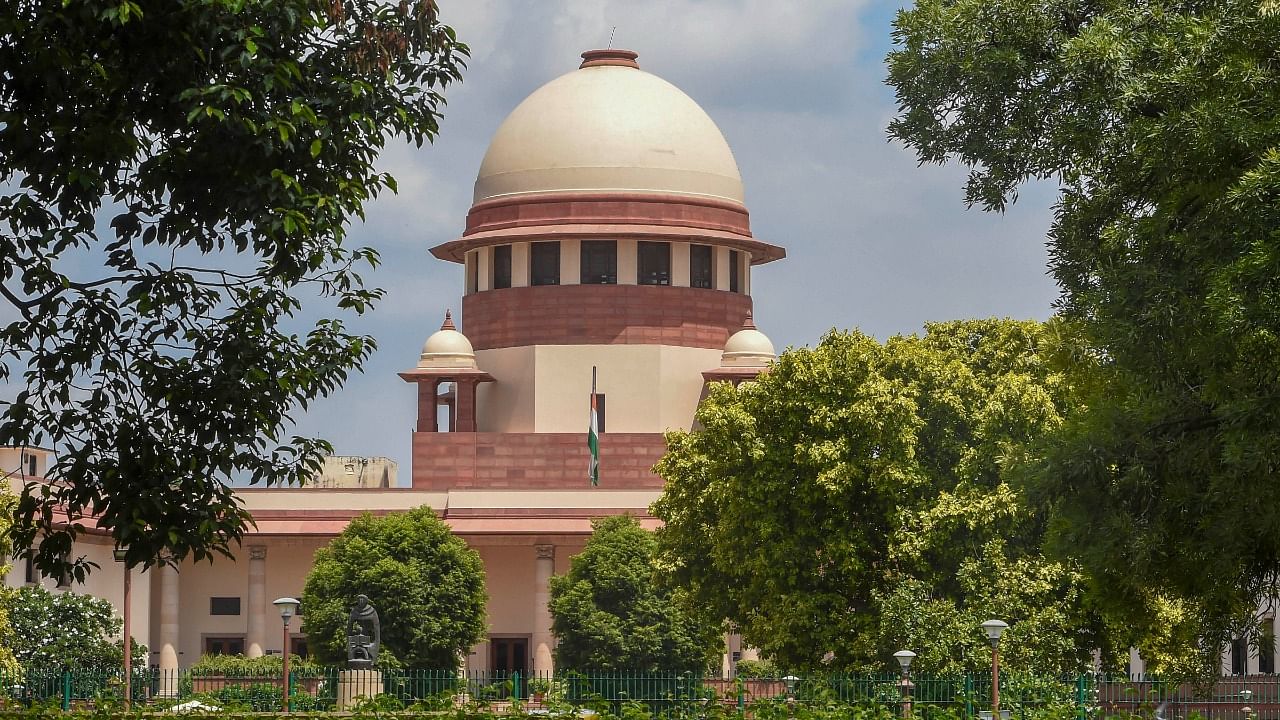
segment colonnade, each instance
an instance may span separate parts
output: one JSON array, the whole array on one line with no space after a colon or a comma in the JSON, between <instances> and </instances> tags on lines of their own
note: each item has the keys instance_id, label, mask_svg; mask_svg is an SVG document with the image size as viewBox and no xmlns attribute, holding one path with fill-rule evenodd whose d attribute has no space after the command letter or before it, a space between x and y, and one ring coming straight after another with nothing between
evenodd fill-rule
<instances>
[{"instance_id":1,"label":"colonnade","mask_svg":"<svg viewBox=\"0 0 1280 720\"><path fill-rule=\"evenodd\" d=\"M176 695L182 636L180 609L182 602L179 570L170 565L162 565L155 569L159 592L159 617L157 638L158 664L161 675L161 695ZM555 643L549 606L550 596L549 583L555 572L555 546L550 544L534 545L533 623L530 636L530 670L543 674L554 670L553 650ZM270 629L277 626L269 621L270 602L267 596L267 545L250 545L248 549L248 582L245 597L245 654L250 658L264 655L269 645Z\"/></svg>"}]
</instances>

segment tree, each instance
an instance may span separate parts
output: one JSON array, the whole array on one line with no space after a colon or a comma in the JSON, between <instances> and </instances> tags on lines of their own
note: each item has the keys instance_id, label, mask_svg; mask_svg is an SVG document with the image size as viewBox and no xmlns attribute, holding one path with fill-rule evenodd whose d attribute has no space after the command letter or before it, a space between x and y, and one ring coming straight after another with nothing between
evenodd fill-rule
<instances>
[{"instance_id":1,"label":"tree","mask_svg":"<svg viewBox=\"0 0 1280 720\"><path fill-rule=\"evenodd\" d=\"M331 446L321 440L284 437L292 410L332 391L375 348L372 338L347 333L338 314L365 312L382 293L363 284L358 269L377 264L374 250L346 245L346 225L372 197L396 184L373 165L388 139L432 140L438 129L443 88L459 78L467 48L438 20L434 0L69 0L18 0L0 8L0 294L13 320L0 328L0 381L18 381L0 416L0 445L42 445L59 451L45 484L24 490L17 511L16 541L26 547L39 538L37 564L48 575L58 575L85 521L107 530L133 566L229 553L249 519L225 481L296 482L308 476ZM304 297L331 316L294 332ZM88 569L81 561L71 569L78 580Z\"/></svg>"},{"instance_id":2,"label":"tree","mask_svg":"<svg viewBox=\"0 0 1280 720\"><path fill-rule=\"evenodd\" d=\"M12 649L15 645L17 637L8 616L7 604L3 600L4 590L0 590L0 677L13 676L19 668ZM16 499L8 490L6 478L0 477L0 559L12 558L12 545L9 539L9 529L11 525L11 515ZM0 577L7 575L11 568L9 562L0 562Z\"/></svg>"},{"instance_id":3,"label":"tree","mask_svg":"<svg viewBox=\"0 0 1280 720\"><path fill-rule=\"evenodd\" d=\"M971 169L964 199L1000 211L1030 179L1053 179L1061 186L1049 238L1052 273L1062 287L1061 311L1084 332L1088 348L1078 359L1092 376L1077 412L1047 446L1035 486L1038 500L1052 511L1053 549L1080 562L1112 614L1149 625L1155 606L1174 606L1199 625L1209 664L1233 625L1256 626L1248 618L1280 588L1280 487L1273 478L1280 461L1280 302L1280 68L1275 61L1280 33L1280 6L1273 0L1144 0L1137 2L922 0L896 18L888 81L896 89L900 110L888 133L915 149L921 162L959 161Z\"/></svg>"},{"instance_id":4,"label":"tree","mask_svg":"<svg viewBox=\"0 0 1280 720\"><path fill-rule=\"evenodd\" d=\"M1091 610L1082 579L1073 565L1044 558L1038 551L1043 519L1025 508L1009 479L1026 460L1028 443L1061 423L1072 393L1068 379L1054 369L1055 326L1003 319L928 324L924 336L894 337L884 344L857 332L831 332L815 348L788 351L753 384L714 384L696 416L702 429L668 434L669 451L656 468L668 484L651 511L666 524L658 531L659 559L679 586L689 588L691 601L737 623L746 640L786 669L885 669L897 649L912 648L922 671L944 672L985 667L990 655L978 624L992 616L1012 623L1001 649L1011 664L1045 672L1080 670L1096 647L1112 650L1107 630Z\"/></svg>"},{"instance_id":5,"label":"tree","mask_svg":"<svg viewBox=\"0 0 1280 720\"><path fill-rule=\"evenodd\" d=\"M19 664L29 671L55 672L67 668L114 672L120 670L123 660L123 644L114 638L120 635L123 623L108 600L89 595L70 592L53 593L38 585L6 590L0 599L9 616L16 638L12 648ZM137 668L146 667L147 648L133 640L133 659Z\"/></svg>"},{"instance_id":6,"label":"tree","mask_svg":"<svg viewBox=\"0 0 1280 720\"><path fill-rule=\"evenodd\" d=\"M303 628L316 659L323 663L345 662L349 611L357 596L365 594L380 615L382 655L386 664L440 670L455 668L470 647L486 636L486 598L484 565L479 555L451 532L430 507L423 507L379 517L366 514L356 518L329 544L318 551L303 590Z\"/></svg>"},{"instance_id":7,"label":"tree","mask_svg":"<svg viewBox=\"0 0 1280 720\"><path fill-rule=\"evenodd\" d=\"M655 575L654 556L657 545L651 532L644 530L633 516L621 515L593 520L593 532L582 552L572 558L568 574L551 578L552 630L557 639L555 654L557 667L578 670L648 672L704 672L721 645L720 623L687 611L673 588L660 586Z\"/></svg>"}]
</instances>

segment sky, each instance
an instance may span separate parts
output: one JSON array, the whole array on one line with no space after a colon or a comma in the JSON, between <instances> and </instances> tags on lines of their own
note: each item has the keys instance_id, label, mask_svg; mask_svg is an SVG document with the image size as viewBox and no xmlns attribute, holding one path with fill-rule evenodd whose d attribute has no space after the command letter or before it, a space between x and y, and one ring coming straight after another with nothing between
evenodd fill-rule
<instances>
[{"instance_id":1,"label":"sky","mask_svg":"<svg viewBox=\"0 0 1280 720\"><path fill-rule=\"evenodd\" d=\"M964 167L919 166L912 151L887 140L885 128L896 111L892 89L884 85L886 53L891 49L891 23L899 3L868 0L781 2L774 0L441 0L441 16L472 49L463 84L450 87L440 135L431 147L389 146L379 165L399 180L399 195L381 197L367 208L367 221L352 228L351 241L378 249L384 263L365 278L388 292L375 311L347 323L351 329L375 336L380 349L341 390L297 415L296 433L326 437L340 454L390 457L399 463L401 484L408 482L415 390L395 374L414 366L425 338L439 327L446 307L458 311L463 284L462 267L432 258L427 249L460 236L480 163L492 133L522 99L543 84L578 67L581 51L609 45L637 51L640 67L678 86L705 109L727 138L742 173L754 236L787 249L787 259L752 269L756 323L780 348L813 345L830 329L858 328L879 338L919 332L924 322L973 317L1048 318L1059 291L1046 272L1045 240L1055 188L1044 185L1029 187L1003 216L964 207Z\"/></svg>"}]
</instances>

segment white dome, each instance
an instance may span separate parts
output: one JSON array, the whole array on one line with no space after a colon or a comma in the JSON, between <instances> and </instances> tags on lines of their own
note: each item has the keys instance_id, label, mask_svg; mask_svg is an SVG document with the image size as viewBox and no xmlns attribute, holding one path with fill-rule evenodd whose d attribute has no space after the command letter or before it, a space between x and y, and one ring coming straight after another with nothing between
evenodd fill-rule
<instances>
[{"instance_id":1,"label":"white dome","mask_svg":"<svg viewBox=\"0 0 1280 720\"><path fill-rule=\"evenodd\" d=\"M451 319L451 311L446 311L445 320L440 329L429 337L424 344L417 366L422 369L449 368L476 368L476 361L473 346L466 336L457 330Z\"/></svg>"},{"instance_id":2,"label":"white dome","mask_svg":"<svg viewBox=\"0 0 1280 720\"><path fill-rule=\"evenodd\" d=\"M694 101L672 84L637 68L632 52L615 50L585 52L583 67L544 84L513 110L496 132L482 162L475 185L474 202L534 193L563 192L645 192L685 195L743 203L742 181L732 152L715 123Z\"/></svg>"},{"instance_id":3,"label":"white dome","mask_svg":"<svg viewBox=\"0 0 1280 720\"><path fill-rule=\"evenodd\" d=\"M748 314L742 329L730 336L725 345L721 363L723 367L764 367L776 359L774 346L767 336L755 327L751 315Z\"/></svg>"}]
</instances>

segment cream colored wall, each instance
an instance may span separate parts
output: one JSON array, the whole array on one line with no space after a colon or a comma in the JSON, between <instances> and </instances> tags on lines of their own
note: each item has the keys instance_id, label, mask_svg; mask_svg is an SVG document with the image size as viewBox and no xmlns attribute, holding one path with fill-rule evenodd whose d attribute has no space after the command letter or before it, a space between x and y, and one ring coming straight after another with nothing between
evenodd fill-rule
<instances>
[{"instance_id":1,"label":"cream colored wall","mask_svg":"<svg viewBox=\"0 0 1280 720\"><path fill-rule=\"evenodd\" d=\"M606 432L660 432L670 429L688 429L692 423L692 411L700 394L703 383L701 372L718 366L721 352L717 350L654 345L536 345L535 380L536 385L534 425L537 432L580 432L586 421L592 366L598 367L597 391L606 394Z\"/></svg>"},{"instance_id":2,"label":"cream colored wall","mask_svg":"<svg viewBox=\"0 0 1280 720\"><path fill-rule=\"evenodd\" d=\"M487 608L488 636L514 636L531 635L534 626L535 556L534 545L542 543L530 538L528 544L478 545L472 547L481 555L485 566L487 591L489 596ZM556 545L554 574L561 575L568 573L572 557L583 550L581 545ZM487 639L474 646L465 661L468 670L483 670L489 667L489 646Z\"/></svg>"},{"instance_id":3,"label":"cream colored wall","mask_svg":"<svg viewBox=\"0 0 1280 720\"><path fill-rule=\"evenodd\" d=\"M544 345L476 351L478 366L495 377L496 382L481 385L477 393L479 430L483 432L578 432L584 429L592 366L598 367L598 391L606 395L606 432L660 432L670 429L689 429L703 386L702 372L720 365L720 350L657 345Z\"/></svg>"},{"instance_id":4,"label":"cream colored wall","mask_svg":"<svg viewBox=\"0 0 1280 720\"><path fill-rule=\"evenodd\" d=\"M471 294L477 291L476 287L473 285L472 280L474 273L473 268L478 261L476 251L471 251L464 254L463 273L463 290L464 294Z\"/></svg>"},{"instance_id":5,"label":"cream colored wall","mask_svg":"<svg viewBox=\"0 0 1280 720\"><path fill-rule=\"evenodd\" d=\"M575 239L567 239L560 242L561 277L560 285L575 285L580 284L581 266L581 248L580 241Z\"/></svg>"},{"instance_id":6,"label":"cream colored wall","mask_svg":"<svg viewBox=\"0 0 1280 720\"><path fill-rule=\"evenodd\" d=\"M267 545L266 566L267 629L265 650L269 653L281 653L283 644L283 625L271 601L282 596L301 597L306 575L310 571L315 551L328 541L323 538L264 538L247 540L236 552L238 560L217 559L213 563L183 564L179 574L180 595L179 610L179 665L185 667L198 660L203 651L203 639L207 636L242 636L246 634L250 608L248 604L248 558L250 545ZM239 597L241 601L241 614L237 616L210 616L210 597ZM296 618L290 626L291 635L300 635L301 624ZM158 632L159 613L157 611L153 631ZM158 587L152 599L159 608Z\"/></svg>"},{"instance_id":7,"label":"cream colored wall","mask_svg":"<svg viewBox=\"0 0 1280 720\"><path fill-rule=\"evenodd\" d=\"M729 291L729 249L721 246L715 246L713 249L713 279L715 290Z\"/></svg>"},{"instance_id":8,"label":"cream colored wall","mask_svg":"<svg viewBox=\"0 0 1280 720\"><path fill-rule=\"evenodd\" d=\"M512 287L525 287L529 285L529 265L530 259L529 254L530 242L518 242L512 244L511 260L512 268Z\"/></svg>"},{"instance_id":9,"label":"cream colored wall","mask_svg":"<svg viewBox=\"0 0 1280 720\"><path fill-rule=\"evenodd\" d=\"M481 384L477 390L477 427L480 432L496 432L525 433L534 431L534 410L536 353L532 346L476 351L477 365L495 378L498 382Z\"/></svg>"},{"instance_id":10,"label":"cream colored wall","mask_svg":"<svg viewBox=\"0 0 1280 720\"><path fill-rule=\"evenodd\" d=\"M26 475L29 468L27 463L22 461L29 455L36 457L36 477L43 477L47 471L52 459L52 452L39 448L0 447L0 477L4 474L12 474L20 477ZM18 487L22 487L19 482Z\"/></svg>"},{"instance_id":11,"label":"cream colored wall","mask_svg":"<svg viewBox=\"0 0 1280 720\"><path fill-rule=\"evenodd\" d=\"M322 488L355 487L366 488L395 487L398 465L395 461L384 457L341 456L324 456L322 470L308 481L308 486Z\"/></svg>"},{"instance_id":12,"label":"cream colored wall","mask_svg":"<svg viewBox=\"0 0 1280 720\"><path fill-rule=\"evenodd\" d=\"M484 291L492 289L492 257L493 251L492 247L487 247L477 250L478 272L478 291Z\"/></svg>"},{"instance_id":13,"label":"cream colored wall","mask_svg":"<svg viewBox=\"0 0 1280 720\"><path fill-rule=\"evenodd\" d=\"M617 240L616 254L617 258L617 283L623 285L636 285L638 281L638 246L636 241L631 239Z\"/></svg>"},{"instance_id":14,"label":"cream colored wall","mask_svg":"<svg viewBox=\"0 0 1280 720\"><path fill-rule=\"evenodd\" d=\"M671 282L673 286L690 287L690 243L674 242L671 245Z\"/></svg>"},{"instance_id":15,"label":"cream colored wall","mask_svg":"<svg viewBox=\"0 0 1280 720\"><path fill-rule=\"evenodd\" d=\"M721 352L717 350L697 349L661 346L661 364L665 380L659 387L661 402L661 421L664 429L691 429L695 412L700 401L705 383L701 372L720 366Z\"/></svg>"},{"instance_id":16,"label":"cream colored wall","mask_svg":"<svg viewBox=\"0 0 1280 720\"><path fill-rule=\"evenodd\" d=\"M533 591L535 555L533 545L500 547L476 547L484 561L489 598L488 607L488 618L489 634L514 634L529 633L533 626L534 618Z\"/></svg>"},{"instance_id":17,"label":"cream colored wall","mask_svg":"<svg viewBox=\"0 0 1280 720\"><path fill-rule=\"evenodd\" d=\"M328 489L287 487L283 488L242 488L237 490L237 496L251 513L266 510L349 509L357 511L372 510L406 510L426 505L439 509L447 507L447 493L408 489Z\"/></svg>"}]
</instances>

